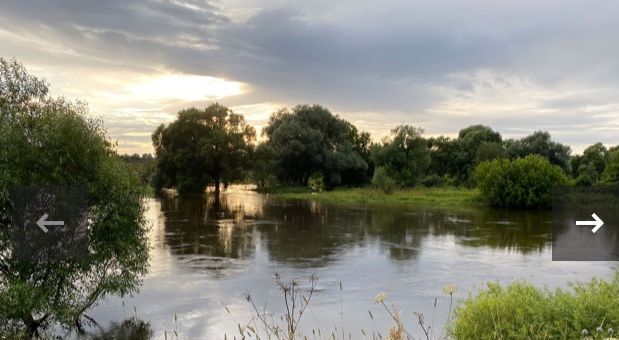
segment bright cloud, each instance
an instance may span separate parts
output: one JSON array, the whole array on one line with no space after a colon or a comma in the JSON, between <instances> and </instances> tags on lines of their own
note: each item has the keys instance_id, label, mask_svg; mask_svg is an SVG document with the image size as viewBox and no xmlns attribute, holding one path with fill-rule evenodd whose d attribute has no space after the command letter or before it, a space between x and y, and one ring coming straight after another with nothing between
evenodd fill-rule
<instances>
[{"instance_id":1,"label":"bright cloud","mask_svg":"<svg viewBox=\"0 0 619 340\"><path fill-rule=\"evenodd\" d=\"M238 95L248 91L248 85L240 82L230 81L216 77L192 75L169 74L151 77L147 77L124 86L129 95L152 100L159 100L163 99L170 100L194 101L203 100L218 100L226 97Z\"/></svg>"}]
</instances>

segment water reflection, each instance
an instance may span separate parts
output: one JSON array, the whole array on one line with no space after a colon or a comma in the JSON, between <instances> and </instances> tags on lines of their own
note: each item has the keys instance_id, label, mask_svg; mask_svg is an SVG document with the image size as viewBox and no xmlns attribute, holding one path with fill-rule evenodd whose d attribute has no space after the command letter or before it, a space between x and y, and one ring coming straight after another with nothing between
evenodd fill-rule
<instances>
[{"instance_id":1,"label":"water reflection","mask_svg":"<svg viewBox=\"0 0 619 340\"><path fill-rule=\"evenodd\" d=\"M146 340L152 338L153 332L149 323L134 317L118 322L112 322L107 328L96 331L93 331L88 334L82 336L78 336L77 339L108 340L122 339L125 340Z\"/></svg>"},{"instance_id":2,"label":"water reflection","mask_svg":"<svg viewBox=\"0 0 619 340\"><path fill-rule=\"evenodd\" d=\"M325 266L338 259L338 255L354 247L362 247L370 243L378 243L381 251L394 261L405 261L414 259L419 253L424 241L429 238L452 238L456 243L470 247L486 247L519 253L540 252L551 244L551 215L546 212L532 212L484 209L450 211L394 205L336 205L300 200L283 200L247 191L233 189L224 194L218 206L207 196L180 197L173 195L165 195L159 198L164 219L165 241L172 253L188 266L223 272L231 267L241 265L241 261L254 257L257 249L263 249L270 260L300 268Z\"/></svg>"},{"instance_id":3,"label":"water reflection","mask_svg":"<svg viewBox=\"0 0 619 340\"><path fill-rule=\"evenodd\" d=\"M369 320L368 311L376 312L372 297L383 290L410 317L414 311L429 316L436 310L436 325L446 322L447 305L443 302L434 307L435 298L442 296L441 287L449 282L459 285L459 299L490 281L506 282L516 279L525 279L535 284L552 287L564 285L571 280L585 280L594 275L609 276L614 267L608 262L551 262L551 215L547 212L532 212L486 209L435 209L396 205L338 205L296 200L283 200L233 188L223 195L218 207L205 196L183 197L168 195L149 200L146 218L154 225L149 234L151 262L150 270L139 293L123 299L109 298L89 314L102 324L126 318L124 309L137 308L140 318L148 321L153 329L153 338L163 338L173 330L188 338L224 339L224 334L236 334L237 322L249 322L252 316L243 294L249 291L261 307L265 303L275 315L281 315L285 310L280 293L272 282L274 273L301 281L315 273L320 279L320 288L311 307L311 315L302 324L305 335L317 328L329 330L339 326L337 312L343 307L346 323L354 338L363 338L362 331L375 321L377 329L386 330L393 324L388 318ZM233 320L222 306L222 302L233 312Z\"/></svg>"},{"instance_id":4,"label":"water reflection","mask_svg":"<svg viewBox=\"0 0 619 340\"><path fill-rule=\"evenodd\" d=\"M259 214L255 206L251 206L240 197L235 200L229 200L227 195L218 206L209 196L201 195L182 197L168 194L160 197L162 217L164 225L164 242L180 262L191 268L200 268L211 271L215 275L222 275L228 270L239 265L238 260L242 260L251 256L255 249L255 235L252 235L250 226L254 215Z\"/></svg>"}]
</instances>

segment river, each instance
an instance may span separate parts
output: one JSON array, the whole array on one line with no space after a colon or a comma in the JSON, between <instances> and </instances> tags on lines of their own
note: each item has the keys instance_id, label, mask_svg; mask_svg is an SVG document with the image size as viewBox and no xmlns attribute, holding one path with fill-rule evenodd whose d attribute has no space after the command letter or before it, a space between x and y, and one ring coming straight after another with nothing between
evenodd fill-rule
<instances>
[{"instance_id":1,"label":"river","mask_svg":"<svg viewBox=\"0 0 619 340\"><path fill-rule=\"evenodd\" d=\"M414 312L423 314L427 325L434 324L436 336L445 324L450 298L442 292L446 284L456 284L455 303L481 288L490 280L505 283L515 280L525 280L550 287L565 286L571 280L589 280L592 276L609 277L613 271L612 262L551 262L551 216L550 212L483 209L446 209L397 205L329 204L303 200L285 200L236 187L224 193L218 208L206 196L180 197L170 194L148 200L146 214L150 225L149 240L151 248L150 270L139 293L126 298L108 297L88 313L104 328L116 328L126 319L134 317L145 322L155 338L175 338L174 331L182 339L221 339L238 335L237 323L245 324L253 314L244 294L249 293L258 306L267 308L275 317L282 315L284 308L282 294L273 280L276 272L284 279L298 279L302 288L307 288L309 275L317 275L319 282L301 323L301 330L308 335L319 328L323 334L333 332L354 339L370 338L373 332L385 335L392 323L382 306L374 303L374 296L383 291L387 296L385 304L396 303L406 326L415 335L421 335Z\"/></svg>"}]
</instances>

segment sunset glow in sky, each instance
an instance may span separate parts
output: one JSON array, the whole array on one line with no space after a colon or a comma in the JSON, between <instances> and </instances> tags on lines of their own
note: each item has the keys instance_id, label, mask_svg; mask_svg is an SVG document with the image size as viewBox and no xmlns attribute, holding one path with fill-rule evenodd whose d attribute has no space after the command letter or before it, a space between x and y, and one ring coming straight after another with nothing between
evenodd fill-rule
<instances>
[{"instance_id":1,"label":"sunset glow in sky","mask_svg":"<svg viewBox=\"0 0 619 340\"><path fill-rule=\"evenodd\" d=\"M619 135L619 38L619 2L562 0L538 1L362 1L212 0L137 0L87 1L71 0L1 1L0 6L0 57L18 59L34 74L44 77L52 84L52 94L87 101L92 114L103 118L111 136L119 142L119 152L152 152L150 133L161 123L172 121L179 109L191 106L203 107L215 100L234 109L260 130L272 112L287 105L320 103L379 139L397 124L404 123L424 127L427 135L456 135L459 129L479 122L500 131L505 138L520 137L538 130L548 130L558 142L571 145L576 152L598 141L614 145Z\"/></svg>"}]
</instances>

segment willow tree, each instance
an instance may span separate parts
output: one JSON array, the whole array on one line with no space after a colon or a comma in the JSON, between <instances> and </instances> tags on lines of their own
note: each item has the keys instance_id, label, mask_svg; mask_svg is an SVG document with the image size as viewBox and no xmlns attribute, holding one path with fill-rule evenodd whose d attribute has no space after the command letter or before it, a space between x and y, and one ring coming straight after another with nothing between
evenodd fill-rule
<instances>
[{"instance_id":1,"label":"willow tree","mask_svg":"<svg viewBox=\"0 0 619 340\"><path fill-rule=\"evenodd\" d=\"M242 115L234 113L226 107L215 103L204 109L190 108L179 112L176 121L169 124L159 126L151 136L157 157L156 171L154 183L157 188L168 187L175 187L180 193L202 193L208 185L213 185L215 189L215 197L219 198L221 183L230 183L241 178L243 170L248 166L251 149L251 143L255 138L255 129L246 123Z\"/></svg>"},{"instance_id":2,"label":"willow tree","mask_svg":"<svg viewBox=\"0 0 619 340\"><path fill-rule=\"evenodd\" d=\"M142 201L146 192L135 175L130 172L116 154L100 120L89 118L85 106L48 96L47 83L27 73L19 62L0 59L0 156L0 332L25 332L33 335L42 327L52 324L59 324L65 327L79 327L86 312L106 295L122 295L134 292L139 288L141 275L146 273L148 261L147 241ZM36 187L45 186L63 187L78 186L85 188L87 193L86 207L90 222L87 232L85 251L78 257L69 257L48 261L35 256L28 260L17 256L19 245L9 231L15 227L10 217L16 208L9 198L10 189L17 186Z\"/></svg>"}]
</instances>

